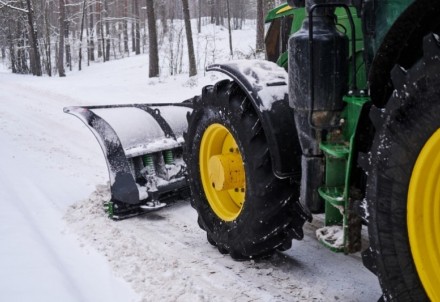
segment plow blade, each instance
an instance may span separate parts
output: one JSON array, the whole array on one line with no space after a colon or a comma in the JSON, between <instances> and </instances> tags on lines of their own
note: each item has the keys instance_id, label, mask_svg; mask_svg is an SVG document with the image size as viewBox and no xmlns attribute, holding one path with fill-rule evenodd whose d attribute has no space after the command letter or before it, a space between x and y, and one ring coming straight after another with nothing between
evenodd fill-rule
<instances>
[{"instance_id":1,"label":"plow blade","mask_svg":"<svg viewBox=\"0 0 440 302\"><path fill-rule=\"evenodd\" d=\"M111 199L104 207L112 219L120 219L153 211L166 206L176 200L181 200L189 197L189 189L186 178L186 166L182 158L183 133L187 128L186 115L192 111L190 103L174 103L170 104L140 104L97 106L78 106L64 108L64 112L78 117L92 132L100 145L105 157L109 174Z\"/></svg>"}]
</instances>

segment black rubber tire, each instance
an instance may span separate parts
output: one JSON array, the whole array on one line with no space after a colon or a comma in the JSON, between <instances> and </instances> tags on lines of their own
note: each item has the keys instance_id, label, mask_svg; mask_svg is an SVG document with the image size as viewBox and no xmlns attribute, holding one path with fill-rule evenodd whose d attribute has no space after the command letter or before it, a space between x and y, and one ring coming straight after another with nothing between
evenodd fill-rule
<instances>
[{"instance_id":1,"label":"black rubber tire","mask_svg":"<svg viewBox=\"0 0 440 302\"><path fill-rule=\"evenodd\" d=\"M437 39L431 34L425 37L423 47L424 57L406 72L398 66L393 69L392 76L393 83L396 88L385 109L374 109L370 115L376 130L371 152L371 166L368 176L366 197L368 202L369 220L369 236L377 273L384 295L384 301L429 301L418 275L412 257L408 235L407 222L407 196L409 183L414 165L422 148L431 135L440 127L440 63L439 59L440 51Z\"/></svg>"},{"instance_id":2,"label":"black rubber tire","mask_svg":"<svg viewBox=\"0 0 440 302\"><path fill-rule=\"evenodd\" d=\"M305 221L298 210L299 186L291 183L291 179L277 179L273 173L266 138L257 115L250 101L244 93L235 82L226 80L218 83L214 86L208 86L203 89L202 96L194 102L193 112L188 117L188 128L185 138L184 158L187 164L189 182L192 193L191 205L198 211L198 221L201 228L207 232L208 241L219 249L221 253L229 253L231 257L238 260L270 256L278 248L282 250L290 247L293 238L303 239L302 227ZM218 123L227 128L237 142L245 166L246 180L246 195L243 207L239 215L235 220L228 222L222 220L212 210L205 196L199 170L199 151L202 138L205 130L214 123Z\"/></svg>"}]
</instances>

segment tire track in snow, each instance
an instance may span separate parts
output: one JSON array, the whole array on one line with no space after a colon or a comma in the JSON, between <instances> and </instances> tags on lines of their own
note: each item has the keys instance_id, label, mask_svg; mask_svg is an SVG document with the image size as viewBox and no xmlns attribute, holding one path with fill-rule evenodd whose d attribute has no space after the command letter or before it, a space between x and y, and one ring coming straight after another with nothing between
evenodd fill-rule
<instances>
[{"instance_id":1,"label":"tire track in snow","mask_svg":"<svg viewBox=\"0 0 440 302\"><path fill-rule=\"evenodd\" d=\"M80 199L84 194L73 192L69 189L60 185L66 180L62 177L48 173L44 162L33 162L28 153L13 146L11 138L7 136L2 136L2 147L0 151L0 197L2 208L0 215L0 235L2 239L0 246L0 301L97 301L98 297L107 301L122 301L117 298L123 293L127 297L127 301L132 300L132 293L121 280L113 281L108 272L108 268L96 252L87 254L77 246L77 242L65 230L66 226L62 216L67 207L64 200L65 196L75 196ZM96 288L107 289L101 294ZM84 276L83 273L90 270L96 270Z\"/></svg>"},{"instance_id":2,"label":"tire track in snow","mask_svg":"<svg viewBox=\"0 0 440 302\"><path fill-rule=\"evenodd\" d=\"M0 182L7 187L9 192L11 192L10 196L15 196L15 199L9 198L14 202L9 202L6 208L11 207L16 209L10 210L10 213L18 214L23 221L27 226L28 235L31 240L38 242L38 248L45 252L45 261L49 262L50 266L57 270L57 274L62 280L57 283L63 285L63 289L57 289L64 291L76 301L87 301L76 281L72 276L66 266L65 259L54 246L53 239L48 237L47 222L43 222L34 215L39 215L31 211L32 207L27 204L31 202L39 201L39 207L45 209L42 211L54 211L50 208L40 202L49 199L43 192L30 181L25 179L19 188L14 188L14 184L9 181L0 174ZM17 253L29 253L29 257L35 257L35 251L20 251ZM22 186L26 187L27 192L24 195L21 191ZM27 199L29 194L33 196L33 200ZM38 251L37 256L42 251ZM26 282L31 280L22 280ZM23 232L20 236L24 236Z\"/></svg>"},{"instance_id":3,"label":"tire track in snow","mask_svg":"<svg viewBox=\"0 0 440 302\"><path fill-rule=\"evenodd\" d=\"M205 232L199 229L196 222L196 215L188 204L182 204L140 217L117 222L108 219L102 211L102 202L109 199L108 186L99 186L89 199L76 203L67 211L65 218L68 223L81 238L84 245L90 245L106 256L116 273L130 283L136 292L143 296L142 301L335 301L339 299L346 301L370 301L379 297L379 293L371 292L361 292L356 288L357 284L345 279L343 273L336 273L336 279L332 281L325 280L320 276L307 273L314 265L295 258L286 253L279 253L267 260L244 262L235 262L227 255L222 255L205 240ZM358 290L361 297L352 297ZM333 282L341 282L336 288ZM344 260L336 265L343 265Z\"/></svg>"}]
</instances>

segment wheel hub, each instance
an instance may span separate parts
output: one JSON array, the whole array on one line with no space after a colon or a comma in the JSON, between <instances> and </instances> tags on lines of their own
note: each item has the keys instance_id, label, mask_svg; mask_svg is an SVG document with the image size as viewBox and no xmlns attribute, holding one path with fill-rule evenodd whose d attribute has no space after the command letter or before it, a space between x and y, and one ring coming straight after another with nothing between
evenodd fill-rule
<instances>
[{"instance_id":1,"label":"wheel hub","mask_svg":"<svg viewBox=\"0 0 440 302\"><path fill-rule=\"evenodd\" d=\"M437 273L440 266L440 164L440 130L437 130L426 143L422 149L418 157L411 176L408 194L407 220L409 239L414 262L420 279L427 294L432 301L440 301L440 275Z\"/></svg>"},{"instance_id":2,"label":"wheel hub","mask_svg":"<svg viewBox=\"0 0 440 302\"><path fill-rule=\"evenodd\" d=\"M210 158L208 163L209 177L211 181L213 187L218 191L222 191L234 189L235 190L239 190L244 187L244 183L245 179L244 174L244 169L240 154L229 154L221 155L215 155Z\"/></svg>"},{"instance_id":3,"label":"wheel hub","mask_svg":"<svg viewBox=\"0 0 440 302\"><path fill-rule=\"evenodd\" d=\"M220 218L225 221L232 221L238 217L243 207L246 189L245 187L246 181L244 163L236 141L231 132L223 125L216 123L209 126L203 134L199 151L199 163L201 179L205 195L213 212Z\"/></svg>"}]
</instances>

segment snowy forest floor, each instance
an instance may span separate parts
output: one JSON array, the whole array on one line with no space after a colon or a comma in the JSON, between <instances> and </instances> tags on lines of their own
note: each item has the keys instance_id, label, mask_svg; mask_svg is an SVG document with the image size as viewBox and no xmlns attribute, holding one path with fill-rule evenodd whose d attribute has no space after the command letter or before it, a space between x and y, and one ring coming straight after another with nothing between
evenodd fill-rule
<instances>
[{"instance_id":1,"label":"snowy forest floor","mask_svg":"<svg viewBox=\"0 0 440 302\"><path fill-rule=\"evenodd\" d=\"M318 243L314 234L317 223L305 227L304 241L294 241L292 249L261 261L236 262L226 255L222 255L206 241L205 234L197 225L195 211L185 202L158 212L119 222L108 220L101 208L101 202L108 194L106 165L100 148L92 134L75 118L63 113L63 107L71 105L94 105L123 103L178 102L200 93L202 87L223 78L218 74L201 75L191 79L185 75L148 80L148 54L90 66L79 72L70 72L66 78L35 77L10 74L6 69L0 68L0 197L2 203L0 231L0 301L338 301L375 301L381 296L377 278L363 267L359 254L347 256L330 252Z\"/></svg>"}]
</instances>

